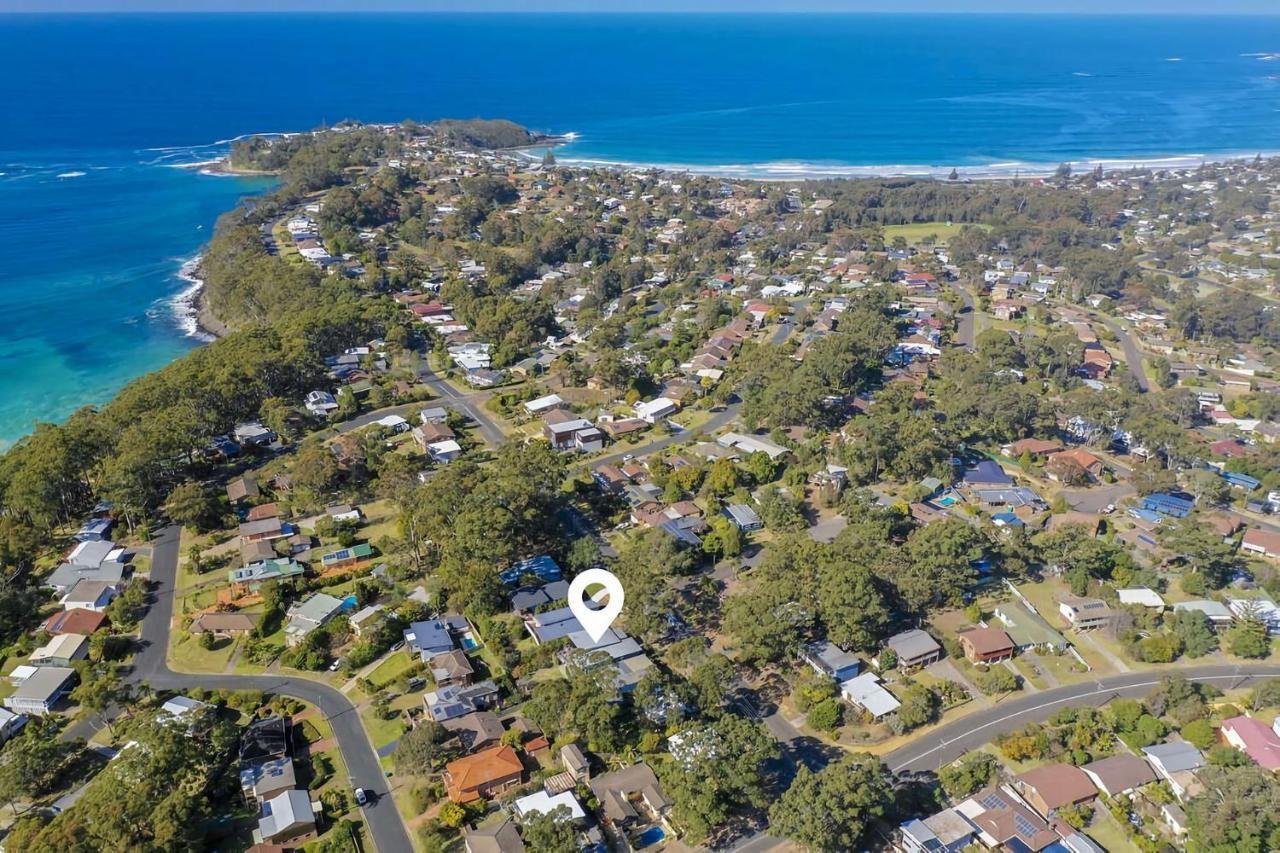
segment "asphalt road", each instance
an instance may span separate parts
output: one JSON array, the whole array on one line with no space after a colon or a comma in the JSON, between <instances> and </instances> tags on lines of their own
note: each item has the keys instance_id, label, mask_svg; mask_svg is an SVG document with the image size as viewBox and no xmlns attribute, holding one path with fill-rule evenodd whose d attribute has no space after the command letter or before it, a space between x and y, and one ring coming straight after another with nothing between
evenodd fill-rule
<instances>
[{"instance_id":1,"label":"asphalt road","mask_svg":"<svg viewBox=\"0 0 1280 853\"><path fill-rule=\"evenodd\" d=\"M1131 335L1115 321L1107 317L1099 315L1096 317L1116 335L1124 351L1128 369L1142 392L1150 391L1150 383L1145 373L1142 356Z\"/></svg>"},{"instance_id":2,"label":"asphalt road","mask_svg":"<svg viewBox=\"0 0 1280 853\"><path fill-rule=\"evenodd\" d=\"M472 398L458 391L449 383L438 376L424 363L419 372L419 378L433 390L440 398L437 402L462 411L476 424L486 441L495 449L506 442L506 435Z\"/></svg>"},{"instance_id":3,"label":"asphalt road","mask_svg":"<svg viewBox=\"0 0 1280 853\"><path fill-rule=\"evenodd\" d=\"M141 625L142 650L136 656L132 680L146 682L156 689L258 690L291 696L317 706L331 724L349 773L352 787L363 787L375 794L372 803L362 810L378 853L413 853L410 837L392 799L381 767L351 701L336 689L313 681L285 676L195 675L172 672L168 667L166 659L173 605L179 546L179 527L171 526L161 531L153 546L151 577L154 599Z\"/></svg>"},{"instance_id":4,"label":"asphalt road","mask_svg":"<svg viewBox=\"0 0 1280 853\"><path fill-rule=\"evenodd\" d=\"M618 451L608 455L590 460L591 467L609 464L618 464L624 461L624 457L629 456L640 457L685 440L691 436L688 430L670 433L670 435ZM731 403L722 411L714 414L708 421L699 427L698 431L706 435L711 435L735 419L741 403ZM679 423L679 414L674 417Z\"/></svg>"},{"instance_id":5,"label":"asphalt road","mask_svg":"<svg viewBox=\"0 0 1280 853\"><path fill-rule=\"evenodd\" d=\"M1194 667L1165 671L1134 672L1039 692L1002 702L988 710L973 714L930 732L913 743L884 756L885 764L895 772L934 770L981 746L1000 734L1019 728L1028 723L1042 721L1062 707L1088 705L1098 706L1120 697L1138 698L1144 696L1158 685L1163 675L1178 674L1194 682L1210 684L1223 690L1247 685L1257 678L1280 677L1280 664Z\"/></svg>"},{"instance_id":6,"label":"asphalt road","mask_svg":"<svg viewBox=\"0 0 1280 853\"><path fill-rule=\"evenodd\" d=\"M972 350L975 346L975 317L976 307L974 298L964 286L958 281L952 283L952 289L960 298L968 310L956 315L957 329L955 338L956 342L968 349Z\"/></svg>"}]
</instances>

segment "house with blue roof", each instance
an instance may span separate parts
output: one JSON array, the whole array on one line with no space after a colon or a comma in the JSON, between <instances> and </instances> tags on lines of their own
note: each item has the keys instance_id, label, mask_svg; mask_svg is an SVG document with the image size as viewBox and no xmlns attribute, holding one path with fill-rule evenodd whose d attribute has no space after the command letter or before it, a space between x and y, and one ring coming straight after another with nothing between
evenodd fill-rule
<instances>
[{"instance_id":1,"label":"house with blue roof","mask_svg":"<svg viewBox=\"0 0 1280 853\"><path fill-rule=\"evenodd\" d=\"M501 580L508 585L516 585L524 575L531 575L535 576L544 583L549 583L562 580L563 574L561 567L549 555L542 555L517 562L500 573Z\"/></svg>"},{"instance_id":2,"label":"house with blue roof","mask_svg":"<svg viewBox=\"0 0 1280 853\"><path fill-rule=\"evenodd\" d=\"M984 460L964 472L963 481L966 485L973 487L1002 486L1011 486L1014 481L994 460Z\"/></svg>"},{"instance_id":3,"label":"house with blue roof","mask_svg":"<svg viewBox=\"0 0 1280 853\"><path fill-rule=\"evenodd\" d=\"M1142 508L1161 515L1178 518L1185 518L1194 508L1194 500L1190 498L1166 493L1155 493L1144 498Z\"/></svg>"}]
</instances>

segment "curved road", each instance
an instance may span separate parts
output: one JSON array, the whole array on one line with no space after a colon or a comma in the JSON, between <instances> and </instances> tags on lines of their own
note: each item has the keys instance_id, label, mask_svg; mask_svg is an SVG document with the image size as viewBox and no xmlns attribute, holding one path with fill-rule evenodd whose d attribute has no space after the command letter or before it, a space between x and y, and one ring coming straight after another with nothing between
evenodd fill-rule
<instances>
[{"instance_id":1,"label":"curved road","mask_svg":"<svg viewBox=\"0 0 1280 853\"><path fill-rule=\"evenodd\" d=\"M461 393L438 375L426 364L425 355L419 371L419 379L436 393L439 399L432 402L454 406L464 412L477 426L488 443L495 449L502 445L506 440L506 435L484 411L481 405L474 404L469 395Z\"/></svg>"},{"instance_id":2,"label":"curved road","mask_svg":"<svg viewBox=\"0 0 1280 853\"><path fill-rule=\"evenodd\" d=\"M305 679L286 676L256 676L178 673L169 669L166 659L172 614L179 545L179 527L171 526L163 530L154 542L151 573L154 600L143 620L141 628L142 649L135 658L134 681L145 681L156 689L184 690L193 689L258 690L295 697L318 707L332 725L353 785L366 788L375 794L370 805L364 808L364 817L379 853L413 853L410 837L391 797L384 774L352 702L339 691L327 685Z\"/></svg>"},{"instance_id":3,"label":"curved road","mask_svg":"<svg viewBox=\"0 0 1280 853\"><path fill-rule=\"evenodd\" d=\"M1000 735L1031 722L1043 721L1063 706L1100 705L1120 697L1138 698L1146 695L1160 683L1161 678L1170 675L1181 675L1196 683L1209 684L1224 690L1243 686L1257 679L1280 676L1280 664L1193 667L1129 673L1039 692L1001 703L985 711L973 714L927 733L916 742L884 755L885 764L894 772L935 770Z\"/></svg>"}]
</instances>

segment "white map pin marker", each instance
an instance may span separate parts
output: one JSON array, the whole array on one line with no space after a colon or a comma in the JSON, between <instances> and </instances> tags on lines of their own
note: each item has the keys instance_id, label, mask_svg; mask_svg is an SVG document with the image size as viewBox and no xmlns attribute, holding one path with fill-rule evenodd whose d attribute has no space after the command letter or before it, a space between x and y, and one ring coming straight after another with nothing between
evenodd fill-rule
<instances>
[{"instance_id":1,"label":"white map pin marker","mask_svg":"<svg viewBox=\"0 0 1280 853\"><path fill-rule=\"evenodd\" d=\"M567 595L570 610L594 642L598 642L622 610L624 599L623 587L615 575L603 569L593 568L578 574L571 583ZM592 605L587 604L585 591L591 585L600 585L605 588L592 597ZM598 600L607 594L607 604L600 605Z\"/></svg>"}]
</instances>

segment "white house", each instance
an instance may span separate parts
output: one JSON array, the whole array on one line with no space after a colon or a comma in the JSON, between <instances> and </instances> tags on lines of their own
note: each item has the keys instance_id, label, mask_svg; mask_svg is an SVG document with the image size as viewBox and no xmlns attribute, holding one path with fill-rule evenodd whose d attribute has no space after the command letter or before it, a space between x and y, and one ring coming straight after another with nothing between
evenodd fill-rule
<instances>
[{"instance_id":1,"label":"white house","mask_svg":"<svg viewBox=\"0 0 1280 853\"><path fill-rule=\"evenodd\" d=\"M304 400L305 408L312 414L318 417L326 417L330 413L338 408L338 404L333 394L323 390L313 390L307 394Z\"/></svg>"},{"instance_id":2,"label":"white house","mask_svg":"<svg viewBox=\"0 0 1280 853\"><path fill-rule=\"evenodd\" d=\"M840 684L840 693L845 700L869 713L875 719L879 719L895 711L901 705L894 695L882 686L877 675L872 672L867 672Z\"/></svg>"},{"instance_id":3,"label":"white house","mask_svg":"<svg viewBox=\"0 0 1280 853\"><path fill-rule=\"evenodd\" d=\"M660 397L650 401L637 403L634 408L636 416L650 424L654 424L674 414L678 409L676 402L668 398Z\"/></svg>"},{"instance_id":4,"label":"white house","mask_svg":"<svg viewBox=\"0 0 1280 853\"><path fill-rule=\"evenodd\" d=\"M457 458L462 455L462 448L456 440L449 439L444 441L434 442L427 445L427 450L433 460L439 463L447 463Z\"/></svg>"},{"instance_id":5,"label":"white house","mask_svg":"<svg viewBox=\"0 0 1280 853\"><path fill-rule=\"evenodd\" d=\"M522 404L527 414L534 415L541 414L551 410L563 407L564 403L563 399L557 394L550 394L527 402Z\"/></svg>"}]
</instances>

